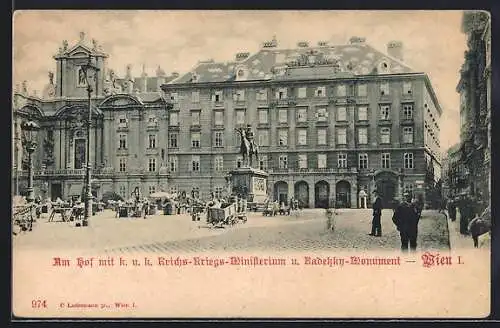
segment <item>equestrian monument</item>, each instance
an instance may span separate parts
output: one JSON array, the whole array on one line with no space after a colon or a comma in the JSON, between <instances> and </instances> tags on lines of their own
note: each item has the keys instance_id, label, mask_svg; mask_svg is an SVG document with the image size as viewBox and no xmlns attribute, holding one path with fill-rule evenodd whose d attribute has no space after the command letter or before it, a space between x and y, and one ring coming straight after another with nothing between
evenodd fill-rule
<instances>
[{"instance_id":1,"label":"equestrian monument","mask_svg":"<svg viewBox=\"0 0 500 328\"><path fill-rule=\"evenodd\" d=\"M241 144L239 153L243 156L243 160L240 166L230 171L227 178L230 185L230 190L232 194L245 199L251 204L263 203L267 198L267 187L268 173L262 170L258 169L259 165L259 156L258 147L254 139L254 133L250 125L245 126L247 127L236 128L235 130L241 137Z\"/></svg>"}]
</instances>

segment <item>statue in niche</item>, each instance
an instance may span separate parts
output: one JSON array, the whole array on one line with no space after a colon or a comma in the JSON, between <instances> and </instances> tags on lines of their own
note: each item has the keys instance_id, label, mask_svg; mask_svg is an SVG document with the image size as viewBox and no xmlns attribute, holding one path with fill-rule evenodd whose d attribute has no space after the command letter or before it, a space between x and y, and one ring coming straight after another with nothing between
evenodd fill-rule
<instances>
[{"instance_id":1,"label":"statue in niche","mask_svg":"<svg viewBox=\"0 0 500 328\"><path fill-rule=\"evenodd\" d=\"M66 51L68 48L68 42L67 40L63 40L63 49L61 50Z\"/></svg>"},{"instance_id":2,"label":"statue in niche","mask_svg":"<svg viewBox=\"0 0 500 328\"><path fill-rule=\"evenodd\" d=\"M48 73L49 80L49 84L52 85L55 83L53 81L54 77L54 73L50 71Z\"/></svg>"}]
</instances>

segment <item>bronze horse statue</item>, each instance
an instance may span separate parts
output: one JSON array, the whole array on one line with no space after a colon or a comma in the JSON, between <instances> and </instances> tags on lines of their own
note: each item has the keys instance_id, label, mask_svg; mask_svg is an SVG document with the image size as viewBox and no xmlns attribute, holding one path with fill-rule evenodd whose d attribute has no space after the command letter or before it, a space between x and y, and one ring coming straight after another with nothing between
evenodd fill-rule
<instances>
[{"instance_id":1,"label":"bronze horse statue","mask_svg":"<svg viewBox=\"0 0 500 328\"><path fill-rule=\"evenodd\" d=\"M258 147L255 142L253 137L253 133L250 126L247 126L247 129L239 128L234 129L240 134L241 138L240 154L244 155L243 156L243 165L247 165L252 167L254 155L257 162L259 158L258 155Z\"/></svg>"}]
</instances>

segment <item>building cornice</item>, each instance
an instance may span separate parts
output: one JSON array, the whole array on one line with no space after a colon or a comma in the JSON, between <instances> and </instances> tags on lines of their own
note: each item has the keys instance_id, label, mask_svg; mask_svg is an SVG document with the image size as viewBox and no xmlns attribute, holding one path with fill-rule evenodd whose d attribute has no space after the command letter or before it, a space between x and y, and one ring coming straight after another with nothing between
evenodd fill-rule
<instances>
[{"instance_id":1,"label":"building cornice","mask_svg":"<svg viewBox=\"0 0 500 328\"><path fill-rule=\"evenodd\" d=\"M169 83L161 85L161 89L165 92L172 90L183 89L221 88L242 87L270 87L280 85L317 84L332 83L341 81L349 83L349 82L364 81L374 81L372 80L380 81L397 79L426 77L426 73L401 73L399 74L387 74L383 75L379 74L375 75L367 75L318 79L306 79L268 80L235 81L210 82L196 83Z\"/></svg>"}]
</instances>

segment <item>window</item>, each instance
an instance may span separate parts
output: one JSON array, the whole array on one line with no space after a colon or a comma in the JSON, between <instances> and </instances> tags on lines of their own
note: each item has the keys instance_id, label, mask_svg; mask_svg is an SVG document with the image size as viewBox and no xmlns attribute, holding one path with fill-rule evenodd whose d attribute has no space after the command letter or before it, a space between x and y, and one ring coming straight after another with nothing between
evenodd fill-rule
<instances>
[{"instance_id":1,"label":"window","mask_svg":"<svg viewBox=\"0 0 500 328\"><path fill-rule=\"evenodd\" d=\"M358 143L363 145L368 143L368 132L367 128L359 128L358 131Z\"/></svg>"},{"instance_id":2,"label":"window","mask_svg":"<svg viewBox=\"0 0 500 328\"><path fill-rule=\"evenodd\" d=\"M148 118L148 124L147 122L148 127L156 127L158 124L157 118L153 115L150 115Z\"/></svg>"},{"instance_id":3,"label":"window","mask_svg":"<svg viewBox=\"0 0 500 328\"><path fill-rule=\"evenodd\" d=\"M337 107L337 121L346 121L347 119L347 114L346 107Z\"/></svg>"},{"instance_id":4,"label":"window","mask_svg":"<svg viewBox=\"0 0 500 328\"><path fill-rule=\"evenodd\" d=\"M120 134L119 137L119 149L127 149L127 135L125 134Z\"/></svg>"},{"instance_id":5,"label":"window","mask_svg":"<svg viewBox=\"0 0 500 328\"><path fill-rule=\"evenodd\" d=\"M179 102L178 101L178 93L171 93L170 96L171 101L175 103Z\"/></svg>"},{"instance_id":6,"label":"window","mask_svg":"<svg viewBox=\"0 0 500 328\"><path fill-rule=\"evenodd\" d=\"M173 185L175 186L170 186L170 187L169 189L171 194L177 194L178 190L177 186Z\"/></svg>"},{"instance_id":7,"label":"window","mask_svg":"<svg viewBox=\"0 0 500 328\"><path fill-rule=\"evenodd\" d=\"M387 169L389 169L391 166L390 153L382 153L381 156L381 160L382 168Z\"/></svg>"},{"instance_id":8,"label":"window","mask_svg":"<svg viewBox=\"0 0 500 328\"><path fill-rule=\"evenodd\" d=\"M383 95L388 95L390 94L389 89L389 83L387 82L385 82L380 84L380 94Z\"/></svg>"},{"instance_id":9,"label":"window","mask_svg":"<svg viewBox=\"0 0 500 328\"><path fill-rule=\"evenodd\" d=\"M358 107L358 120L361 121L367 121L368 119L368 107L364 106L360 107Z\"/></svg>"},{"instance_id":10,"label":"window","mask_svg":"<svg viewBox=\"0 0 500 328\"><path fill-rule=\"evenodd\" d=\"M118 127L121 128L126 128L128 124L128 120L125 115L121 115L119 118L119 122Z\"/></svg>"},{"instance_id":11,"label":"window","mask_svg":"<svg viewBox=\"0 0 500 328\"><path fill-rule=\"evenodd\" d=\"M288 144L288 131L286 130L281 129L280 131L279 129L279 146L287 146Z\"/></svg>"},{"instance_id":12,"label":"window","mask_svg":"<svg viewBox=\"0 0 500 328\"><path fill-rule=\"evenodd\" d=\"M238 156L236 160L237 167L239 168L241 167L243 162L243 158L240 156Z\"/></svg>"},{"instance_id":13,"label":"window","mask_svg":"<svg viewBox=\"0 0 500 328\"><path fill-rule=\"evenodd\" d=\"M327 108L325 107L320 107L316 109L318 110L317 111L316 116L318 121L322 122L327 121L328 115Z\"/></svg>"},{"instance_id":14,"label":"window","mask_svg":"<svg viewBox=\"0 0 500 328\"><path fill-rule=\"evenodd\" d=\"M305 87L301 87L299 88L298 89L298 98L306 98L307 96L307 88Z\"/></svg>"},{"instance_id":15,"label":"window","mask_svg":"<svg viewBox=\"0 0 500 328\"><path fill-rule=\"evenodd\" d=\"M199 126L200 124L200 112L198 111L195 111L191 112L191 125L195 126Z\"/></svg>"},{"instance_id":16,"label":"window","mask_svg":"<svg viewBox=\"0 0 500 328\"><path fill-rule=\"evenodd\" d=\"M308 165L307 160L307 155L305 154L299 154L298 157L298 168L301 169L307 169Z\"/></svg>"},{"instance_id":17,"label":"window","mask_svg":"<svg viewBox=\"0 0 500 328\"><path fill-rule=\"evenodd\" d=\"M215 171L220 172L224 170L224 160L223 156L215 156L214 161L214 166Z\"/></svg>"},{"instance_id":18,"label":"window","mask_svg":"<svg viewBox=\"0 0 500 328\"><path fill-rule=\"evenodd\" d=\"M215 102L221 102L223 99L223 91L216 91L212 96L212 101Z\"/></svg>"},{"instance_id":19,"label":"window","mask_svg":"<svg viewBox=\"0 0 500 328\"><path fill-rule=\"evenodd\" d=\"M339 153L341 154L338 154L338 168L347 168L347 154L343 153Z\"/></svg>"},{"instance_id":20,"label":"window","mask_svg":"<svg viewBox=\"0 0 500 328\"><path fill-rule=\"evenodd\" d=\"M381 105L380 108L381 120L389 120L390 118L390 105Z\"/></svg>"},{"instance_id":21,"label":"window","mask_svg":"<svg viewBox=\"0 0 500 328\"><path fill-rule=\"evenodd\" d=\"M267 166L268 161L267 160L267 156L265 155L263 155L259 157L259 169L262 170L266 171L268 164Z\"/></svg>"},{"instance_id":22,"label":"window","mask_svg":"<svg viewBox=\"0 0 500 328\"><path fill-rule=\"evenodd\" d=\"M390 128L382 128L381 131L381 142L382 144L386 144L390 143Z\"/></svg>"},{"instance_id":23,"label":"window","mask_svg":"<svg viewBox=\"0 0 500 328\"><path fill-rule=\"evenodd\" d=\"M178 148L178 134L176 133L170 133L169 138L169 148Z\"/></svg>"},{"instance_id":24,"label":"window","mask_svg":"<svg viewBox=\"0 0 500 328\"><path fill-rule=\"evenodd\" d=\"M298 145L307 145L307 130L305 129L299 129L298 132L298 139L297 141Z\"/></svg>"},{"instance_id":25,"label":"window","mask_svg":"<svg viewBox=\"0 0 500 328\"><path fill-rule=\"evenodd\" d=\"M261 110L263 109L259 110L259 123L262 124L267 124L268 122L268 111L266 110Z\"/></svg>"},{"instance_id":26,"label":"window","mask_svg":"<svg viewBox=\"0 0 500 328\"><path fill-rule=\"evenodd\" d=\"M156 158L149 158L148 165L148 171L151 172L155 172L156 170Z\"/></svg>"},{"instance_id":27,"label":"window","mask_svg":"<svg viewBox=\"0 0 500 328\"><path fill-rule=\"evenodd\" d=\"M297 122L306 122L307 120L307 108L298 108L297 111Z\"/></svg>"},{"instance_id":28,"label":"window","mask_svg":"<svg viewBox=\"0 0 500 328\"><path fill-rule=\"evenodd\" d=\"M318 97L326 97L326 87L322 86L323 87L317 87L315 91L315 96Z\"/></svg>"},{"instance_id":29,"label":"window","mask_svg":"<svg viewBox=\"0 0 500 328\"><path fill-rule=\"evenodd\" d=\"M199 172L200 170L200 157L198 156L192 156L192 161L191 159L192 166L191 164L192 172Z\"/></svg>"},{"instance_id":30,"label":"window","mask_svg":"<svg viewBox=\"0 0 500 328\"><path fill-rule=\"evenodd\" d=\"M191 97L192 103L199 103L200 99L200 95L198 91L193 91Z\"/></svg>"},{"instance_id":31,"label":"window","mask_svg":"<svg viewBox=\"0 0 500 328\"><path fill-rule=\"evenodd\" d=\"M127 161L126 158L120 158L119 161L119 171L122 172L126 172L126 165Z\"/></svg>"},{"instance_id":32,"label":"window","mask_svg":"<svg viewBox=\"0 0 500 328\"><path fill-rule=\"evenodd\" d=\"M156 148L156 135L152 134L151 133L148 137L148 143L149 149L152 149Z\"/></svg>"},{"instance_id":33,"label":"window","mask_svg":"<svg viewBox=\"0 0 500 328\"><path fill-rule=\"evenodd\" d=\"M403 82L403 94L406 95L411 95L412 93L412 83L410 82Z\"/></svg>"},{"instance_id":34,"label":"window","mask_svg":"<svg viewBox=\"0 0 500 328\"><path fill-rule=\"evenodd\" d=\"M338 85L337 88L337 96L340 97L345 97L346 95L346 86L344 85Z\"/></svg>"},{"instance_id":35,"label":"window","mask_svg":"<svg viewBox=\"0 0 500 328\"><path fill-rule=\"evenodd\" d=\"M323 169L327 167L327 155L325 154L318 154L317 160L318 160L317 164L318 169Z\"/></svg>"},{"instance_id":36,"label":"window","mask_svg":"<svg viewBox=\"0 0 500 328\"><path fill-rule=\"evenodd\" d=\"M406 120L411 120L413 117L413 104L404 104L403 107L403 118Z\"/></svg>"},{"instance_id":37,"label":"window","mask_svg":"<svg viewBox=\"0 0 500 328\"><path fill-rule=\"evenodd\" d=\"M245 124L245 111L243 110L237 110L236 113L236 124Z\"/></svg>"},{"instance_id":38,"label":"window","mask_svg":"<svg viewBox=\"0 0 500 328\"><path fill-rule=\"evenodd\" d=\"M244 90L237 90L233 96L234 97L234 101L244 101L245 99L245 95Z\"/></svg>"},{"instance_id":39,"label":"window","mask_svg":"<svg viewBox=\"0 0 500 328\"><path fill-rule=\"evenodd\" d=\"M407 169L413 169L414 167L414 162L413 153L404 153L404 168Z\"/></svg>"},{"instance_id":40,"label":"window","mask_svg":"<svg viewBox=\"0 0 500 328\"><path fill-rule=\"evenodd\" d=\"M214 134L214 147L223 147L223 145L224 135L222 131L216 131Z\"/></svg>"},{"instance_id":41,"label":"window","mask_svg":"<svg viewBox=\"0 0 500 328\"><path fill-rule=\"evenodd\" d=\"M288 121L288 116L287 109L280 109L278 112L278 117L279 123L287 123Z\"/></svg>"},{"instance_id":42,"label":"window","mask_svg":"<svg viewBox=\"0 0 500 328\"><path fill-rule=\"evenodd\" d=\"M342 145L348 144L347 143L347 138L346 134L347 132L345 128L338 128L337 131L337 144Z\"/></svg>"},{"instance_id":43,"label":"window","mask_svg":"<svg viewBox=\"0 0 500 328\"><path fill-rule=\"evenodd\" d=\"M279 158L279 168L282 169L287 169L288 167L288 162L287 155L280 155Z\"/></svg>"},{"instance_id":44,"label":"window","mask_svg":"<svg viewBox=\"0 0 500 328\"><path fill-rule=\"evenodd\" d=\"M326 145L327 143L327 130L325 129L319 129L317 130L318 138L318 145Z\"/></svg>"},{"instance_id":45,"label":"window","mask_svg":"<svg viewBox=\"0 0 500 328\"><path fill-rule=\"evenodd\" d=\"M261 146L269 146L269 131L267 130L259 130L258 133L258 145Z\"/></svg>"},{"instance_id":46,"label":"window","mask_svg":"<svg viewBox=\"0 0 500 328\"><path fill-rule=\"evenodd\" d=\"M357 89L358 93L358 96L363 97L367 96L367 85L365 84L358 84L357 88L358 90Z\"/></svg>"},{"instance_id":47,"label":"window","mask_svg":"<svg viewBox=\"0 0 500 328\"><path fill-rule=\"evenodd\" d=\"M258 90L256 95L256 99L262 101L266 101L267 99L267 90L265 89L261 89L259 90Z\"/></svg>"},{"instance_id":48,"label":"window","mask_svg":"<svg viewBox=\"0 0 500 328\"><path fill-rule=\"evenodd\" d=\"M286 99L287 97L287 89L285 88L279 88L277 92L276 93L276 99Z\"/></svg>"},{"instance_id":49,"label":"window","mask_svg":"<svg viewBox=\"0 0 500 328\"><path fill-rule=\"evenodd\" d=\"M224 125L224 116L222 111L215 111L214 113L214 117L215 125L221 126Z\"/></svg>"},{"instance_id":50,"label":"window","mask_svg":"<svg viewBox=\"0 0 500 328\"><path fill-rule=\"evenodd\" d=\"M151 194L152 194L156 192L156 187L154 185L150 185L148 189L150 195Z\"/></svg>"},{"instance_id":51,"label":"window","mask_svg":"<svg viewBox=\"0 0 500 328\"><path fill-rule=\"evenodd\" d=\"M413 143L413 128L411 127L404 127L403 130L403 143Z\"/></svg>"},{"instance_id":52,"label":"window","mask_svg":"<svg viewBox=\"0 0 500 328\"><path fill-rule=\"evenodd\" d=\"M403 189L404 193L410 193L408 194L413 195L414 189L414 185L412 184L406 183L403 185Z\"/></svg>"},{"instance_id":53,"label":"window","mask_svg":"<svg viewBox=\"0 0 500 328\"><path fill-rule=\"evenodd\" d=\"M217 186L219 187L215 187L214 192L214 196L217 200L218 199L222 198L224 190L224 187L223 187Z\"/></svg>"},{"instance_id":54,"label":"window","mask_svg":"<svg viewBox=\"0 0 500 328\"><path fill-rule=\"evenodd\" d=\"M176 172L178 167L178 160L177 156L170 156L169 159L169 171L172 172Z\"/></svg>"},{"instance_id":55,"label":"window","mask_svg":"<svg viewBox=\"0 0 500 328\"><path fill-rule=\"evenodd\" d=\"M175 113L170 113L170 125L173 126L177 126L179 125L178 114L177 112L173 112Z\"/></svg>"},{"instance_id":56,"label":"window","mask_svg":"<svg viewBox=\"0 0 500 328\"><path fill-rule=\"evenodd\" d=\"M127 193L127 189L125 185L120 185L119 189L119 193L122 198L127 199L128 197Z\"/></svg>"},{"instance_id":57,"label":"window","mask_svg":"<svg viewBox=\"0 0 500 328\"><path fill-rule=\"evenodd\" d=\"M368 167L368 154L364 153L363 154L359 154L359 169L367 169Z\"/></svg>"},{"instance_id":58,"label":"window","mask_svg":"<svg viewBox=\"0 0 500 328\"><path fill-rule=\"evenodd\" d=\"M200 144L201 134L198 132L192 132L191 135L191 140L192 148L200 148Z\"/></svg>"}]
</instances>

